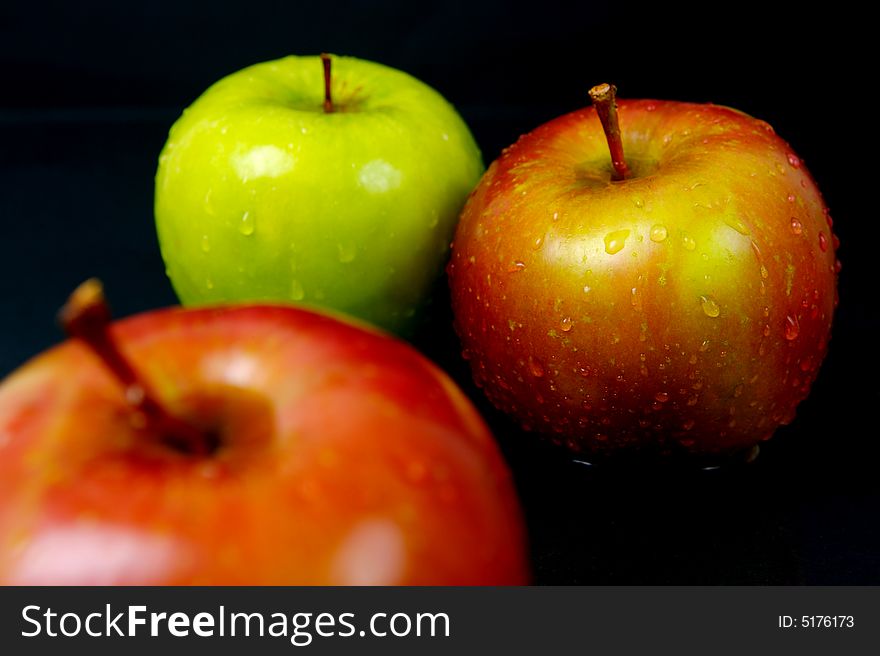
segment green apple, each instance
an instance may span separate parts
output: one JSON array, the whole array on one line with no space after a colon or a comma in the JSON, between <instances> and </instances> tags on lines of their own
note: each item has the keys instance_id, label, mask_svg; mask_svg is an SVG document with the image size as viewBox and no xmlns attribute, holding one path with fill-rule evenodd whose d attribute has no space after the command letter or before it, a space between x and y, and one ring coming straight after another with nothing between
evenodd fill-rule
<instances>
[{"instance_id":1,"label":"green apple","mask_svg":"<svg viewBox=\"0 0 880 656\"><path fill-rule=\"evenodd\" d=\"M248 67L217 82L190 106L172 128L160 158L156 179L155 214L159 239L168 274L183 305L246 301L289 301L327 307L353 315L395 332L407 332L444 262L460 209L484 170L480 153L464 121L439 93L406 73L372 62L346 57L330 57L289 57Z\"/></svg>"}]
</instances>

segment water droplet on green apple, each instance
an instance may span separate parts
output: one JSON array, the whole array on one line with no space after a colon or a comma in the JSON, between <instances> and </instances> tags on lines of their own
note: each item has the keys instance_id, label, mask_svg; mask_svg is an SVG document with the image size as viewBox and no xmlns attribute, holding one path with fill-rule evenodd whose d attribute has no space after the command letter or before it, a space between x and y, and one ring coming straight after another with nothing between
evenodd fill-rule
<instances>
[{"instance_id":1,"label":"water droplet on green apple","mask_svg":"<svg viewBox=\"0 0 880 656\"><path fill-rule=\"evenodd\" d=\"M241 217L238 228L239 231L242 235L249 236L253 235L255 231L255 219L253 214L249 211L245 211Z\"/></svg>"},{"instance_id":2,"label":"water droplet on green apple","mask_svg":"<svg viewBox=\"0 0 880 656\"><path fill-rule=\"evenodd\" d=\"M213 193L213 189L209 188L206 193L204 199L205 209L208 214L213 216L215 213L215 209L212 200Z\"/></svg>"},{"instance_id":3,"label":"water droplet on green apple","mask_svg":"<svg viewBox=\"0 0 880 656\"><path fill-rule=\"evenodd\" d=\"M624 248L626 240L630 233L629 229L624 229L608 233L604 238L605 248L606 253L611 254L615 254L619 252Z\"/></svg>"},{"instance_id":4,"label":"water droplet on green apple","mask_svg":"<svg viewBox=\"0 0 880 656\"><path fill-rule=\"evenodd\" d=\"M661 242L665 240L668 236L668 232L667 228L663 225L658 225L660 224L652 226L650 233L650 239L655 242Z\"/></svg>"},{"instance_id":5,"label":"water droplet on green apple","mask_svg":"<svg viewBox=\"0 0 880 656\"><path fill-rule=\"evenodd\" d=\"M688 235L684 235L682 239L685 250L692 251L696 249L696 243L694 239Z\"/></svg>"},{"instance_id":6,"label":"water droplet on green apple","mask_svg":"<svg viewBox=\"0 0 880 656\"><path fill-rule=\"evenodd\" d=\"M349 263L355 260L357 255L357 247L353 242L337 243L338 259L340 263Z\"/></svg>"},{"instance_id":7,"label":"water droplet on green apple","mask_svg":"<svg viewBox=\"0 0 880 656\"><path fill-rule=\"evenodd\" d=\"M705 315L711 318L717 318L720 314L720 305L710 296L702 296L700 297L702 309Z\"/></svg>"},{"instance_id":8,"label":"water droplet on green apple","mask_svg":"<svg viewBox=\"0 0 880 656\"><path fill-rule=\"evenodd\" d=\"M299 301L304 299L305 295L305 291L301 283L297 279L293 279L291 283L290 294L291 299L295 301Z\"/></svg>"}]
</instances>

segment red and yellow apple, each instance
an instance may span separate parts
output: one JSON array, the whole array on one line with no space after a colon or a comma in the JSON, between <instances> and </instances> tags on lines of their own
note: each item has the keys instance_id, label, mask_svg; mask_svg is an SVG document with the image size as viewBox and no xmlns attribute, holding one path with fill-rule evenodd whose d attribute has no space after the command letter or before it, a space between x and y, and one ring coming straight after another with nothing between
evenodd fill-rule
<instances>
[{"instance_id":1,"label":"red and yellow apple","mask_svg":"<svg viewBox=\"0 0 880 656\"><path fill-rule=\"evenodd\" d=\"M607 135L593 106L554 119L522 137L493 163L470 198L461 216L448 269L457 329L477 382L495 405L529 428L587 454L723 454L750 449L793 417L797 404L806 397L827 349L836 297L836 239L820 192L798 155L764 122L723 106L652 100L621 100L615 124L613 90L607 85L598 87L607 97L597 104L608 123Z\"/></svg>"},{"instance_id":2,"label":"red and yellow apple","mask_svg":"<svg viewBox=\"0 0 880 656\"><path fill-rule=\"evenodd\" d=\"M75 338L39 356L0 384L0 583L17 584L517 584L527 580L523 527L510 476L490 433L465 397L444 374L408 346L385 335L302 309L272 306L156 311L103 327L99 292L94 285L80 290L93 314L81 313Z\"/></svg>"}]
</instances>

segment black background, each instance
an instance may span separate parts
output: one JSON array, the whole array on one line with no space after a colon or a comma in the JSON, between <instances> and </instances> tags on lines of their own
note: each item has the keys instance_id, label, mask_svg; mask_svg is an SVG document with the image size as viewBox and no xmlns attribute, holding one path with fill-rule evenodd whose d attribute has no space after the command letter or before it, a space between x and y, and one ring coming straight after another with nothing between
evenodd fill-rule
<instances>
[{"instance_id":1,"label":"black background","mask_svg":"<svg viewBox=\"0 0 880 656\"><path fill-rule=\"evenodd\" d=\"M170 124L211 82L246 65L280 56L328 51L372 59L406 70L440 90L468 120L488 163L520 134L557 115L584 105L586 89L600 81L615 81L623 96L708 101L734 106L770 122L805 161L824 192L842 242L841 300L829 356L811 395L793 424L780 430L754 464L711 471L611 471L574 464L524 435L486 404L470 382L451 329L445 287L439 286L431 320L414 341L458 380L488 418L512 466L528 520L536 583L880 584L880 483L876 471L880 449L875 418L880 404L880 315L877 296L877 186L869 159L876 147L876 108L865 97L872 84L869 20L844 2L807 13L805 4L704 3L480 2L268 2L26 2L14 0L0 7L0 377L60 338L52 317L71 289L88 276L102 277L118 315L175 303L158 251L152 219L153 173Z\"/></svg>"}]
</instances>

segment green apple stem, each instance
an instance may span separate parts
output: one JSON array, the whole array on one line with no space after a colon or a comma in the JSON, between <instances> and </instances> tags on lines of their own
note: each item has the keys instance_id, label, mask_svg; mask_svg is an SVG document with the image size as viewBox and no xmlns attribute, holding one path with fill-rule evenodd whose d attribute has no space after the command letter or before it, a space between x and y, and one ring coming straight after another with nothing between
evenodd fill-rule
<instances>
[{"instance_id":1,"label":"green apple stem","mask_svg":"<svg viewBox=\"0 0 880 656\"><path fill-rule=\"evenodd\" d=\"M617 113L616 92L616 86L604 83L595 86L590 89L589 94L601 122L607 141L612 161L613 173L612 180L621 181L631 177L631 172L624 157L623 147Z\"/></svg>"},{"instance_id":2,"label":"green apple stem","mask_svg":"<svg viewBox=\"0 0 880 656\"><path fill-rule=\"evenodd\" d=\"M323 66L324 86L324 99L323 108L325 113L332 113L334 109L332 101L331 88L331 68L332 64L330 55L326 53L322 53L320 56Z\"/></svg>"},{"instance_id":3,"label":"green apple stem","mask_svg":"<svg viewBox=\"0 0 880 656\"><path fill-rule=\"evenodd\" d=\"M208 451L208 441L202 431L175 416L165 408L121 351L108 328L111 318L111 313L103 292L103 286L99 280L91 279L77 287L59 313L59 320L68 336L82 340L100 359L124 387L126 399L132 408L146 423L146 427L154 431L175 448L196 455L206 455Z\"/></svg>"}]
</instances>

